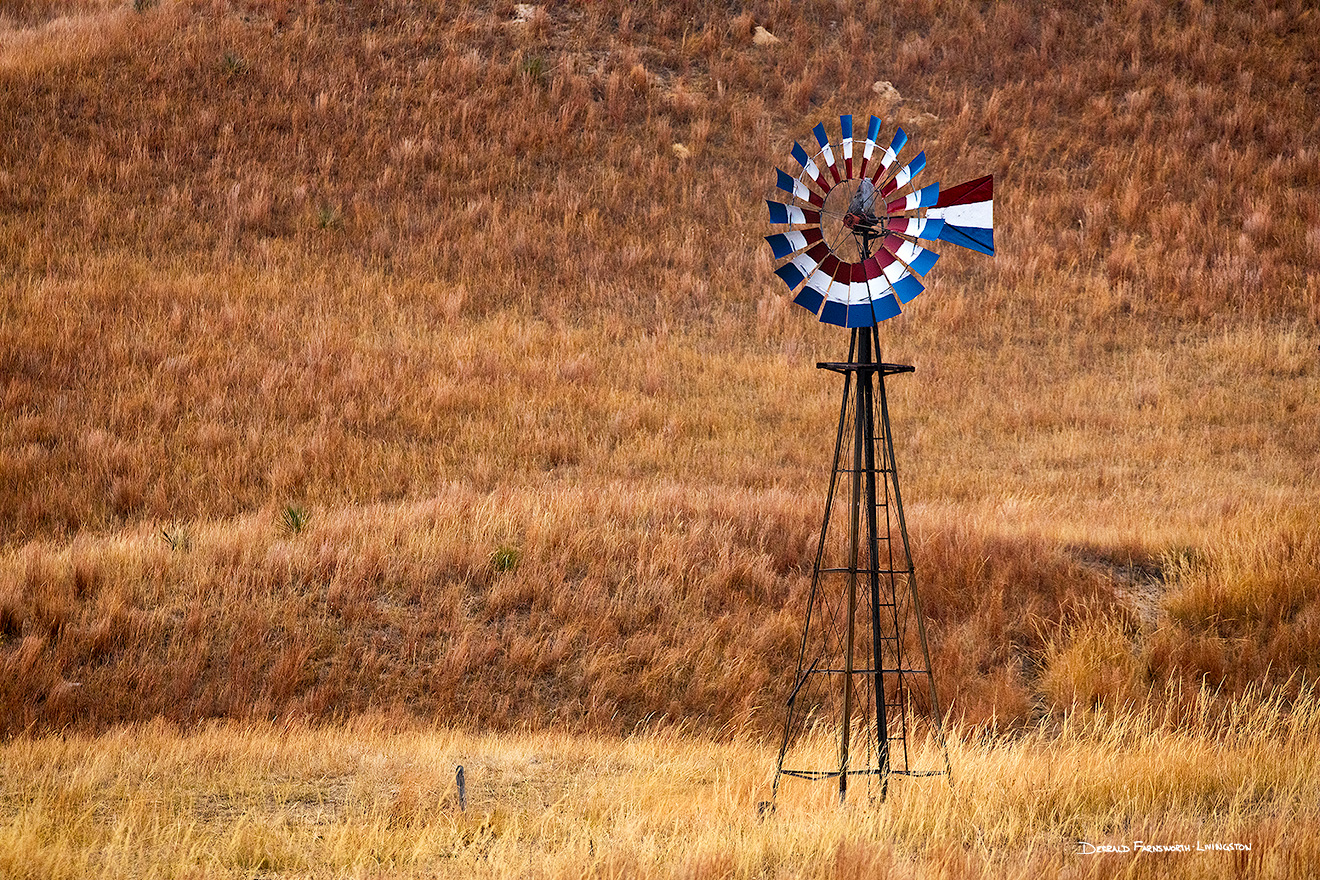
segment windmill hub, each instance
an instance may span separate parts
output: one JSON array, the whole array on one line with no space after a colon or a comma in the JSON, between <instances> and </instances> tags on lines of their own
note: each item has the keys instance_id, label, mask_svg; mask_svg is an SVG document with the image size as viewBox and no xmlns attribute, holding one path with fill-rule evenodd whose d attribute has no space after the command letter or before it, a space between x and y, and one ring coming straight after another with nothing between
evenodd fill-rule
<instances>
[{"instance_id":1,"label":"windmill hub","mask_svg":"<svg viewBox=\"0 0 1320 880\"><path fill-rule=\"evenodd\" d=\"M821 212L821 229L824 240L835 257L844 262L858 262L871 256L873 241L884 236L887 227L885 218L875 214L876 189L869 179L843 179L826 194Z\"/></svg>"}]
</instances>

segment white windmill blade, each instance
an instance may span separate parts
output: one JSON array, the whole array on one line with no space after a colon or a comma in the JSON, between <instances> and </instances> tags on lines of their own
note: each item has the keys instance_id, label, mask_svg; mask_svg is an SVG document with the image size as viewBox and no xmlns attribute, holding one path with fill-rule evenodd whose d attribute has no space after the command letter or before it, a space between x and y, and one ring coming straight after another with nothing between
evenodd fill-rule
<instances>
[{"instance_id":1,"label":"white windmill blade","mask_svg":"<svg viewBox=\"0 0 1320 880\"><path fill-rule=\"evenodd\" d=\"M872 115L869 120L867 133L863 148L862 159L858 173L859 177L867 178L866 168L877 146L877 141L882 122L878 117Z\"/></svg>"},{"instance_id":2,"label":"white windmill blade","mask_svg":"<svg viewBox=\"0 0 1320 880\"><path fill-rule=\"evenodd\" d=\"M821 155L833 178L836 183L843 179L836 165L835 159L822 122L813 129L813 133L821 149Z\"/></svg>"},{"instance_id":3,"label":"white windmill blade","mask_svg":"<svg viewBox=\"0 0 1320 880\"><path fill-rule=\"evenodd\" d=\"M821 174L820 168L816 164L808 155L805 150L799 143L795 141L791 153L801 166L809 178L818 183L820 182Z\"/></svg>"},{"instance_id":4,"label":"white windmill blade","mask_svg":"<svg viewBox=\"0 0 1320 880\"><path fill-rule=\"evenodd\" d=\"M823 206L824 201L823 196L807 187L805 183L777 168L777 188L800 200L817 207Z\"/></svg>"},{"instance_id":5,"label":"white windmill blade","mask_svg":"<svg viewBox=\"0 0 1320 880\"><path fill-rule=\"evenodd\" d=\"M896 161L898 155L906 144L908 139L904 130L899 127L890 145L879 158L879 167L869 176L873 182L878 182Z\"/></svg>"},{"instance_id":6,"label":"white windmill blade","mask_svg":"<svg viewBox=\"0 0 1320 880\"><path fill-rule=\"evenodd\" d=\"M819 211L810 210L766 199L772 223L803 225L811 224L819 227L820 221L820 215Z\"/></svg>"},{"instance_id":7,"label":"white windmill blade","mask_svg":"<svg viewBox=\"0 0 1320 880\"><path fill-rule=\"evenodd\" d=\"M817 242L822 241L823 237L819 227L802 230L792 230L782 233L777 233L766 237L766 241L770 244L775 257L781 259L799 251L804 250Z\"/></svg>"},{"instance_id":8,"label":"white windmill blade","mask_svg":"<svg viewBox=\"0 0 1320 880\"><path fill-rule=\"evenodd\" d=\"M909 184L925 167L926 159L924 151L916 156L913 160L897 169L893 176L880 187L881 195L887 197Z\"/></svg>"}]
</instances>

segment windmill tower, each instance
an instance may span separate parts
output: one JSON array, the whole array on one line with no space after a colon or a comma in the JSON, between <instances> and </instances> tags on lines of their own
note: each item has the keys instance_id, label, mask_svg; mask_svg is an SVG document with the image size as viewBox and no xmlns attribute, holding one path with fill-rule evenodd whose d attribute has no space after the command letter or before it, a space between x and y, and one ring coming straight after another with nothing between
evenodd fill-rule
<instances>
[{"instance_id":1,"label":"windmill tower","mask_svg":"<svg viewBox=\"0 0 1320 880\"><path fill-rule=\"evenodd\" d=\"M912 183L925 166L924 152L902 165L898 157L909 140L901 127L882 151L878 142L882 121L872 115L865 139L854 139L852 116L840 116L841 140L831 143L822 123L813 130L818 149L811 155L797 142L791 152L802 170L795 176L778 169L777 187L791 198L787 202L768 200L771 222L786 227L766 238L779 265L775 271L801 305L824 322L851 330L848 360L816 365L843 376L843 391L830 480L796 672L787 697L787 714L774 784L775 797L783 776L835 781L841 802L858 776L883 799L891 776L949 775L950 769L941 726L942 720L897 475L885 383L886 377L914 371L911 366L883 362L877 324L894 316L924 288L921 282L939 256L922 243L946 242L993 255L992 178L988 176L942 191L938 182L919 189ZM934 759L919 754L911 741L918 717L926 717L940 754Z\"/></svg>"}]
</instances>

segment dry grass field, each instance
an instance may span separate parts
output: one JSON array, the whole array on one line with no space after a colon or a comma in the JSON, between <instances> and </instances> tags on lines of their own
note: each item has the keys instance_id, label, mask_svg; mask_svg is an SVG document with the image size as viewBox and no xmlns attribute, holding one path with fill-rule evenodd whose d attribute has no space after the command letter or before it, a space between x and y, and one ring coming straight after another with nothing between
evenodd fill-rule
<instances>
[{"instance_id":1,"label":"dry grass field","mask_svg":"<svg viewBox=\"0 0 1320 880\"><path fill-rule=\"evenodd\" d=\"M959 774L955 787L898 781L883 803L856 798L840 808L827 786L787 789L773 812L759 819L756 805L766 790L774 749L752 740L717 743L662 728L620 739L570 736L561 731L487 734L396 728L385 719L362 717L340 727L217 723L186 734L160 721L94 737L19 739L0 746L0 807L11 820L0 828L0 873L7 877L67 878L163 876L194 877L486 877L1037 878L1044 875L1089 878L1305 877L1320 856L1320 777L1309 770L1320 757L1318 705L1310 693L1290 709L1265 700L1233 719L1231 734L1202 713L1175 721L1152 713L1031 729L1018 738L956 737L950 750ZM464 802L457 795L457 766L464 769Z\"/></svg>"},{"instance_id":2,"label":"dry grass field","mask_svg":"<svg viewBox=\"0 0 1320 880\"><path fill-rule=\"evenodd\" d=\"M17 0L0 4L0 875L26 876L361 876L451 873L628 876L1296 876L1316 855L1314 686L1320 666L1320 14L1307 4L1038 4L782 2L714 3L299 2ZM955 782L904 789L882 807L822 812L794 788L771 823L756 823L806 600L840 390L814 363L843 356L848 340L790 304L771 270L763 201L793 142L845 112L899 122L929 157L929 180L997 176L997 256L949 252L905 314L880 328L886 358L918 367L889 386L897 452L938 683L951 717ZM1252 840L1251 855L1075 856L1059 850L1067 837L1137 838ZM451 809L452 764L467 762L485 792L466 814Z\"/></svg>"}]
</instances>

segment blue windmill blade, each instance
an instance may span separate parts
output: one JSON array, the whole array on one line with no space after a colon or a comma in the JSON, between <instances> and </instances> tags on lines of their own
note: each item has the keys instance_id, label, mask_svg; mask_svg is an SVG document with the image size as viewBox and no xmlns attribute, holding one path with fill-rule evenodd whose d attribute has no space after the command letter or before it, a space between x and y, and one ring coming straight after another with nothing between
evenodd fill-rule
<instances>
[{"instance_id":1,"label":"blue windmill blade","mask_svg":"<svg viewBox=\"0 0 1320 880\"><path fill-rule=\"evenodd\" d=\"M862 158L858 173L858 177L867 178L867 167L878 144L878 139L882 121L878 117L872 115L869 120L866 137L863 147Z\"/></svg>"},{"instance_id":2,"label":"blue windmill blade","mask_svg":"<svg viewBox=\"0 0 1320 880\"><path fill-rule=\"evenodd\" d=\"M808 155L803 147L795 141L791 153L793 156L803 168L806 174L814 181L820 182L820 169L816 164Z\"/></svg>"},{"instance_id":3,"label":"blue windmill blade","mask_svg":"<svg viewBox=\"0 0 1320 880\"><path fill-rule=\"evenodd\" d=\"M840 182L842 178L835 162L835 158L822 122L813 129L813 133L821 149L821 156L825 164L829 169L835 183Z\"/></svg>"},{"instance_id":4,"label":"blue windmill blade","mask_svg":"<svg viewBox=\"0 0 1320 880\"><path fill-rule=\"evenodd\" d=\"M793 246L785 234L773 234L764 238L770 244L773 254L776 259L783 259L799 249Z\"/></svg>"},{"instance_id":5,"label":"blue windmill blade","mask_svg":"<svg viewBox=\"0 0 1320 880\"><path fill-rule=\"evenodd\" d=\"M851 179L853 175L853 119L851 115L840 115L841 133L841 149L845 170L845 179Z\"/></svg>"},{"instance_id":6,"label":"blue windmill blade","mask_svg":"<svg viewBox=\"0 0 1320 880\"><path fill-rule=\"evenodd\" d=\"M813 286L808 284L803 286L794 299L795 304L808 310L813 314L819 314L822 305L825 301L825 296Z\"/></svg>"},{"instance_id":7,"label":"blue windmill blade","mask_svg":"<svg viewBox=\"0 0 1320 880\"><path fill-rule=\"evenodd\" d=\"M802 231L793 230L764 237L771 247L776 259L782 259L805 249L818 242L823 240L823 236L819 228L811 228Z\"/></svg>"},{"instance_id":8,"label":"blue windmill blade","mask_svg":"<svg viewBox=\"0 0 1320 880\"><path fill-rule=\"evenodd\" d=\"M907 304L924 290L924 286L913 274L905 274L892 284L893 291L899 302Z\"/></svg>"},{"instance_id":9,"label":"blue windmill blade","mask_svg":"<svg viewBox=\"0 0 1320 880\"><path fill-rule=\"evenodd\" d=\"M798 225L815 224L819 223L819 211L805 211L801 208L769 200L766 201L772 223L794 224Z\"/></svg>"},{"instance_id":10,"label":"blue windmill blade","mask_svg":"<svg viewBox=\"0 0 1320 880\"><path fill-rule=\"evenodd\" d=\"M777 175L776 184L777 188L803 201L809 201L813 194L805 184L780 169L776 169Z\"/></svg>"}]
</instances>

